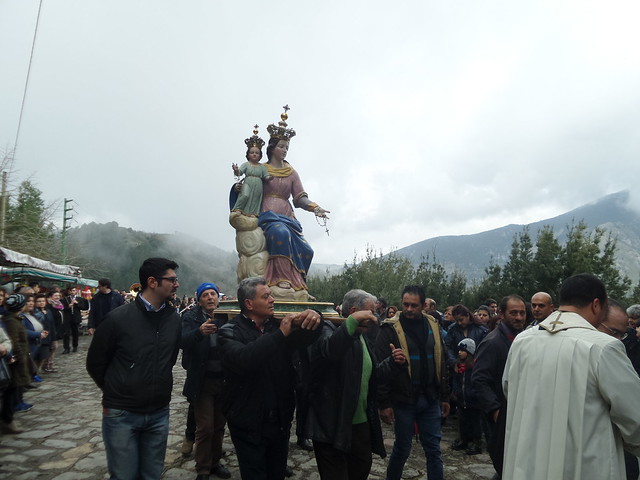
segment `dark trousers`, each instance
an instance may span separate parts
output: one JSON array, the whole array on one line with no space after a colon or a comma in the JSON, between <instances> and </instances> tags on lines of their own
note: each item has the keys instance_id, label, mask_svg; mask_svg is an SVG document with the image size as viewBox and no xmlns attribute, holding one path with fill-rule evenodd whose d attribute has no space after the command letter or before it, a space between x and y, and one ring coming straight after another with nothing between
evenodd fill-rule
<instances>
[{"instance_id":1,"label":"dark trousers","mask_svg":"<svg viewBox=\"0 0 640 480\"><path fill-rule=\"evenodd\" d=\"M2 397L2 403L0 411L0 420L5 423L8 424L12 422L15 414L17 404L19 403L19 398L21 394L22 388L16 386L12 384L4 390L4 393Z\"/></svg>"},{"instance_id":2,"label":"dark trousers","mask_svg":"<svg viewBox=\"0 0 640 480\"><path fill-rule=\"evenodd\" d=\"M190 441L194 442L196 433L196 423L193 404L188 400L189 405L187 415L185 433L185 438Z\"/></svg>"},{"instance_id":3,"label":"dark trousers","mask_svg":"<svg viewBox=\"0 0 640 480\"><path fill-rule=\"evenodd\" d=\"M482 415L481 411L475 408L466 408L461 406L458 411L459 423L460 440L466 444L470 442L480 442L482 434L481 423Z\"/></svg>"},{"instance_id":4,"label":"dark trousers","mask_svg":"<svg viewBox=\"0 0 640 480\"><path fill-rule=\"evenodd\" d=\"M625 451L624 453L626 473L626 480L638 480L640 474L640 470L638 462L638 458L629 452Z\"/></svg>"},{"instance_id":5,"label":"dark trousers","mask_svg":"<svg viewBox=\"0 0 640 480\"><path fill-rule=\"evenodd\" d=\"M63 346L65 350L70 350L70 336L72 339L72 345L75 350L78 346L79 324L70 320L65 318L63 325Z\"/></svg>"},{"instance_id":6,"label":"dark trousers","mask_svg":"<svg viewBox=\"0 0 640 480\"><path fill-rule=\"evenodd\" d=\"M500 410L496 423L492 418L487 418L491 433L487 448L494 467L498 475L498 478L502 478L503 463L504 457L504 447L506 428L506 403Z\"/></svg>"},{"instance_id":7,"label":"dark trousers","mask_svg":"<svg viewBox=\"0 0 640 480\"><path fill-rule=\"evenodd\" d=\"M222 446L226 421L221 408L223 385L223 379L205 378L200 391L194 402L194 409L196 425L195 446L196 474L209 474L212 468L218 464L222 456Z\"/></svg>"},{"instance_id":8,"label":"dark trousers","mask_svg":"<svg viewBox=\"0 0 640 480\"><path fill-rule=\"evenodd\" d=\"M313 441L314 450L319 473L322 480L366 480L370 473L372 462L370 431L369 424L365 422L361 424L352 425L352 433L351 448L349 452L345 452L334 448L331 444Z\"/></svg>"},{"instance_id":9,"label":"dark trousers","mask_svg":"<svg viewBox=\"0 0 640 480\"><path fill-rule=\"evenodd\" d=\"M278 422L267 422L262 424L262 436L256 433L234 428L230 423L229 428L231 436L235 449L242 480L283 480L285 476L290 432L290 424L283 429Z\"/></svg>"},{"instance_id":10,"label":"dark trousers","mask_svg":"<svg viewBox=\"0 0 640 480\"><path fill-rule=\"evenodd\" d=\"M306 385L298 384L295 389L296 409L296 435L298 440L305 439L305 432L304 434L308 409L307 393L307 389Z\"/></svg>"}]
</instances>

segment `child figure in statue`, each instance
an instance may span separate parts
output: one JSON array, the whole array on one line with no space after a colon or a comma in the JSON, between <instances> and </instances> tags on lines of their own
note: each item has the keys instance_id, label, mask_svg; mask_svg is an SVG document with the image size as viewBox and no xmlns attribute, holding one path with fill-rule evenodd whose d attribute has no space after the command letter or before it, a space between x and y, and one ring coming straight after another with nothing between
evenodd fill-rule
<instances>
[{"instance_id":1,"label":"child figure in statue","mask_svg":"<svg viewBox=\"0 0 640 480\"><path fill-rule=\"evenodd\" d=\"M267 181L271 179L265 165L259 163L262 157L262 153L261 149L265 142L258 135L258 125L254 125L253 136L244 140L247 147L246 159L248 160L239 167L234 162L232 166L235 176L240 177L243 173L245 176L244 181L232 210L240 213L244 215L257 217L259 215L263 196L263 181Z\"/></svg>"}]
</instances>

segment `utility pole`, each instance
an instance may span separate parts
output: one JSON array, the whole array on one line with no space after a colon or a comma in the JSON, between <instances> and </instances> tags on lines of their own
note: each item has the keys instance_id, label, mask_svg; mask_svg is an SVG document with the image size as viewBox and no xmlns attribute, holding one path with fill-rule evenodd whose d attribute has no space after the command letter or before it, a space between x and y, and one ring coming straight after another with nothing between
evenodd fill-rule
<instances>
[{"instance_id":1,"label":"utility pole","mask_svg":"<svg viewBox=\"0 0 640 480\"><path fill-rule=\"evenodd\" d=\"M62 239L62 255L63 265L67 265L67 250L66 235L67 231L70 227L69 220L73 219L73 215L67 216L68 212L73 212L73 206L68 206L74 199L68 199L64 198L63 218Z\"/></svg>"},{"instance_id":2,"label":"utility pole","mask_svg":"<svg viewBox=\"0 0 640 480\"><path fill-rule=\"evenodd\" d=\"M2 175L2 181L0 197L0 244L4 245L5 241L6 210L7 202L7 172L3 170Z\"/></svg>"}]
</instances>

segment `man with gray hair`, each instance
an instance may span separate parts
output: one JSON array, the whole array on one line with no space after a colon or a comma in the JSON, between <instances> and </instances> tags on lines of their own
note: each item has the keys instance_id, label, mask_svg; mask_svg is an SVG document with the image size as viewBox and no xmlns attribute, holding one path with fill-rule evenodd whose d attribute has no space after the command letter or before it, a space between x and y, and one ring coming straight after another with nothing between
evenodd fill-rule
<instances>
[{"instance_id":1,"label":"man with gray hair","mask_svg":"<svg viewBox=\"0 0 640 480\"><path fill-rule=\"evenodd\" d=\"M295 403L294 395L295 377L292 358L294 351L308 346L319 336L322 317L318 311L310 310L286 315L281 319L274 317L274 299L266 280L260 276L243 279L239 286L237 295L241 313L220 329L218 334L220 352L228 395L223 404L223 410L235 448L242 480L283 479L285 475L289 438Z\"/></svg>"},{"instance_id":2,"label":"man with gray hair","mask_svg":"<svg viewBox=\"0 0 640 480\"><path fill-rule=\"evenodd\" d=\"M362 290L354 289L345 294L342 304L346 320L338 328L326 319L323 323L320 339L309 348L310 368L309 407L307 425L307 436L312 439L320 477L324 480L364 480L368 478L372 463L372 452L386 457L376 402L377 388L377 378L399 373L407 361L402 349L389 345L391 356L378 364L366 333L371 326L376 325L375 307L376 297Z\"/></svg>"},{"instance_id":3,"label":"man with gray hair","mask_svg":"<svg viewBox=\"0 0 640 480\"><path fill-rule=\"evenodd\" d=\"M640 320L640 304L634 304L627 308L626 313L628 317L629 327L635 329L640 327L638 323Z\"/></svg>"}]
</instances>

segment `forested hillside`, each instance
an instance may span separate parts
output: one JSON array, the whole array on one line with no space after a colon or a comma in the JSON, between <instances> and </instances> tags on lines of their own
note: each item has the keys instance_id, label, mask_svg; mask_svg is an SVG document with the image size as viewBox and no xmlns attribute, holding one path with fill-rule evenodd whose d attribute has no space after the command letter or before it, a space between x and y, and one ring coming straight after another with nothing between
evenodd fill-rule
<instances>
[{"instance_id":1,"label":"forested hillside","mask_svg":"<svg viewBox=\"0 0 640 480\"><path fill-rule=\"evenodd\" d=\"M144 259L153 256L162 256L173 259L179 264L180 293L193 292L202 281L213 281L219 285L222 290L235 294L237 255L220 249L194 238L181 234L160 234L143 232L121 227L115 221L105 224L89 223L68 231L68 248L70 262L83 268L84 275L89 278L109 277L114 287L120 289L128 289L130 285L138 281L138 269Z\"/></svg>"}]
</instances>

